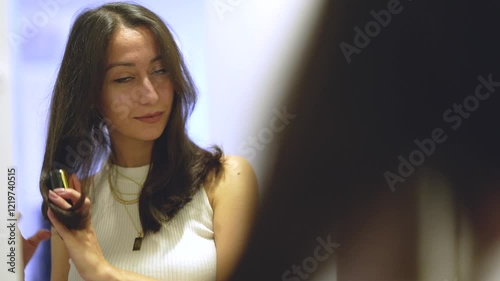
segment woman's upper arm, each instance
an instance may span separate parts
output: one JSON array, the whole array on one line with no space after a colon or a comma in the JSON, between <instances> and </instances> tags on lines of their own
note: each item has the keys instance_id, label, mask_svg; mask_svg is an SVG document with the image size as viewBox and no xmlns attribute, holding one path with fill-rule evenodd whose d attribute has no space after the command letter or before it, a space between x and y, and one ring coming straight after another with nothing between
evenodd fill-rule
<instances>
[{"instance_id":1,"label":"woman's upper arm","mask_svg":"<svg viewBox=\"0 0 500 281\"><path fill-rule=\"evenodd\" d=\"M224 174L220 182L215 185L213 192L214 226L214 236L217 252L217 281L227 280L234 270L245 248L255 215L257 210L258 202L258 186L255 174L250 164L244 158L236 156L228 156L225 162L224 169Z\"/></svg>"},{"instance_id":2,"label":"woman's upper arm","mask_svg":"<svg viewBox=\"0 0 500 281\"><path fill-rule=\"evenodd\" d=\"M57 233L54 228L52 228L51 245L51 281L68 281L69 265L69 256L66 249L64 242Z\"/></svg>"}]
</instances>

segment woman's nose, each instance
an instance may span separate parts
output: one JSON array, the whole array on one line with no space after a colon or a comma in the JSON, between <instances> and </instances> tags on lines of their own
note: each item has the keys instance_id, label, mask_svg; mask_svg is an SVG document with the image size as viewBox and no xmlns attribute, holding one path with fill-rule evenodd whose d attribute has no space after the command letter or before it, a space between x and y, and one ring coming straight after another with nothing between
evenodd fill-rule
<instances>
[{"instance_id":1,"label":"woman's nose","mask_svg":"<svg viewBox=\"0 0 500 281\"><path fill-rule=\"evenodd\" d=\"M153 84L149 78L150 77L145 77L142 81L141 86L140 84L137 88L137 92L133 94L136 96L139 103L144 105L147 104L155 104L158 99L158 94Z\"/></svg>"}]
</instances>

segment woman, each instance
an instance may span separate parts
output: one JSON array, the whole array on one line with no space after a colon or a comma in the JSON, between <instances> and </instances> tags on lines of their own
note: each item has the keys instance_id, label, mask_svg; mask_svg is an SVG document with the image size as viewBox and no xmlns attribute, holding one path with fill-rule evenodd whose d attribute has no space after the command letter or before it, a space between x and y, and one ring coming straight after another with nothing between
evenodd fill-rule
<instances>
[{"instance_id":1,"label":"woman","mask_svg":"<svg viewBox=\"0 0 500 281\"><path fill-rule=\"evenodd\" d=\"M253 170L245 159L235 156L223 156L221 150L215 146L213 153L200 148L188 138L185 127L186 121L196 101L196 90L185 64L168 28L157 15L139 5L123 3L110 3L80 14L72 28L54 90L50 112L48 136L41 178L41 192L44 199L44 210L58 235L52 235L52 280L217 280L225 280L232 272L244 248L257 205L257 184ZM49 190L46 180L50 170L64 168L70 173L73 188Z\"/></svg>"}]
</instances>

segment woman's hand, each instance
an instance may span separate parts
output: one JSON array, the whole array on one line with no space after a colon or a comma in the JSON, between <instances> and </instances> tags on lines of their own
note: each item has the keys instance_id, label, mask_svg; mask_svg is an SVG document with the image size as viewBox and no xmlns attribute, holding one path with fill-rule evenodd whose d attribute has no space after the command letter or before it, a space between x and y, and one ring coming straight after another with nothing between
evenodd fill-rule
<instances>
[{"instance_id":1,"label":"woman's hand","mask_svg":"<svg viewBox=\"0 0 500 281\"><path fill-rule=\"evenodd\" d=\"M58 220L49 207L47 214L53 226L64 242L70 258L73 262L82 278L86 280L103 280L103 276L106 276L113 267L106 261L102 252L95 233L91 223L90 214L91 201L86 197L83 206L77 211L88 215L84 228L80 230L70 230ZM49 198L51 202L63 209L68 209L72 206L65 200L69 199L74 204L79 200L81 193L81 185L75 175L71 175L71 179L74 189L63 189L61 188L49 191Z\"/></svg>"}]
</instances>

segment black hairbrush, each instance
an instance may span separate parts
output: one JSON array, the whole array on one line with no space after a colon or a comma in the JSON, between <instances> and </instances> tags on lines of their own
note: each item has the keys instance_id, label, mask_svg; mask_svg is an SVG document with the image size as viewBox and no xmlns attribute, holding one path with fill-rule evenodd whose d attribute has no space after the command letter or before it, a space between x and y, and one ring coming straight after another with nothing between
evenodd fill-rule
<instances>
[{"instance_id":1,"label":"black hairbrush","mask_svg":"<svg viewBox=\"0 0 500 281\"><path fill-rule=\"evenodd\" d=\"M66 189L70 187L69 184L69 180L68 175L66 171L62 169L57 169L49 172L49 179L50 184L48 187L52 190L56 189L57 188L62 188Z\"/></svg>"},{"instance_id":2,"label":"black hairbrush","mask_svg":"<svg viewBox=\"0 0 500 281\"><path fill-rule=\"evenodd\" d=\"M68 174L65 170L61 169L56 169L50 171L47 178L45 183L50 190L53 190L57 188L62 188L66 189L71 188L69 179ZM66 203L67 201L70 205L74 205L73 204L70 199L66 199Z\"/></svg>"}]
</instances>

